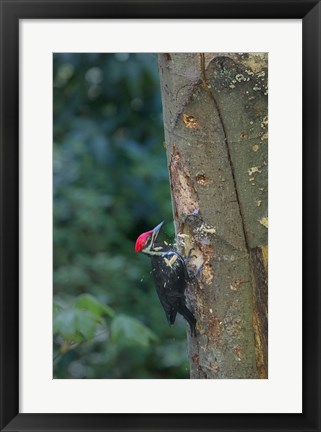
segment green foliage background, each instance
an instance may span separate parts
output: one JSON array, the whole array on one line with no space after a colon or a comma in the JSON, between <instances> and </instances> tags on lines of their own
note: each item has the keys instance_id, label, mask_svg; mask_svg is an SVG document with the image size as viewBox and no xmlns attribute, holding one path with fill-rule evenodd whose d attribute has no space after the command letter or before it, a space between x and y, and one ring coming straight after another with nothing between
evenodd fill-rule
<instances>
[{"instance_id":1,"label":"green foliage background","mask_svg":"<svg viewBox=\"0 0 321 432\"><path fill-rule=\"evenodd\" d=\"M54 242L53 378L188 378L188 368L185 335L185 325L180 319L172 329L168 326L153 285L149 257L134 253L135 240L140 233L152 228L162 220L169 222L164 229L168 241L173 238L172 214L165 152L163 146L163 127L156 55L148 54L53 54L53 91L54 117L53 122Z\"/></svg>"}]
</instances>

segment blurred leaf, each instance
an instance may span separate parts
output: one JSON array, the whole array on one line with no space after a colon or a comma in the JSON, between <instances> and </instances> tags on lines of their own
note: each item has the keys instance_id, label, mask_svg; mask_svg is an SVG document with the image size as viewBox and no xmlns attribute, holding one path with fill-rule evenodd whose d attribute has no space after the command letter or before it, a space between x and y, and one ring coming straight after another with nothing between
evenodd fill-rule
<instances>
[{"instance_id":1,"label":"blurred leaf","mask_svg":"<svg viewBox=\"0 0 321 432\"><path fill-rule=\"evenodd\" d=\"M96 329L97 323L97 318L89 311L84 310L84 311L77 310L75 311L76 331L78 332L83 336L85 340L88 340L94 337Z\"/></svg>"},{"instance_id":2,"label":"blurred leaf","mask_svg":"<svg viewBox=\"0 0 321 432\"><path fill-rule=\"evenodd\" d=\"M115 317L112 322L111 327L111 339L113 343L119 342L130 345L140 345L146 347L149 345L150 341L157 341L158 339L156 335L148 328L140 322L134 318L122 314Z\"/></svg>"},{"instance_id":3,"label":"blurred leaf","mask_svg":"<svg viewBox=\"0 0 321 432\"><path fill-rule=\"evenodd\" d=\"M53 311L54 315L55 315L61 312L63 308L58 303L54 302L53 307Z\"/></svg>"},{"instance_id":4,"label":"blurred leaf","mask_svg":"<svg viewBox=\"0 0 321 432\"><path fill-rule=\"evenodd\" d=\"M112 318L115 314L114 310L110 307L104 304L98 302L94 297L89 294L84 294L80 296L77 298L75 305L77 308L82 309L88 310L94 315L98 318L102 317L104 315L108 316Z\"/></svg>"},{"instance_id":5,"label":"blurred leaf","mask_svg":"<svg viewBox=\"0 0 321 432\"><path fill-rule=\"evenodd\" d=\"M72 340L72 338L76 331L74 312L73 308L68 310L63 310L58 313L54 316L53 326L53 330L54 334L59 334L65 339Z\"/></svg>"},{"instance_id":6,"label":"blurred leaf","mask_svg":"<svg viewBox=\"0 0 321 432\"><path fill-rule=\"evenodd\" d=\"M80 310L73 307L68 308L70 309L62 310L55 315L54 314L53 329L54 334L61 335L64 340L70 343L73 342L79 342L90 339L94 336L96 330L97 322L97 317L87 310Z\"/></svg>"}]
</instances>

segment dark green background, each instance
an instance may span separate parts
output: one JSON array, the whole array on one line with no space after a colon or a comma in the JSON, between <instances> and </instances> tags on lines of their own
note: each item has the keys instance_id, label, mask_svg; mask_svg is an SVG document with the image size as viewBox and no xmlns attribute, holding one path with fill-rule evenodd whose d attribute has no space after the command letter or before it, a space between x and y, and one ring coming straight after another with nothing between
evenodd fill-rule
<instances>
[{"instance_id":1,"label":"dark green background","mask_svg":"<svg viewBox=\"0 0 321 432\"><path fill-rule=\"evenodd\" d=\"M53 378L188 378L185 325L180 318L174 327L169 327L157 297L151 276L149 258L134 252L135 241L139 234L152 228L164 219L167 223L163 230L163 239L173 240L172 213L165 151L163 145L163 130L157 61L156 55L150 54L53 54L53 116L54 226L54 314L53 329L54 353Z\"/></svg>"}]
</instances>

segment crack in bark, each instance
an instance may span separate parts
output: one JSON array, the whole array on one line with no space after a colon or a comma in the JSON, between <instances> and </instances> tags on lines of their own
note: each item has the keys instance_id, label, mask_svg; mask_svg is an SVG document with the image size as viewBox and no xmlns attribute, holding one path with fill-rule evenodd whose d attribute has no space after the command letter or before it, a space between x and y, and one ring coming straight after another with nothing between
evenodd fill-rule
<instances>
[{"instance_id":1,"label":"crack in bark","mask_svg":"<svg viewBox=\"0 0 321 432\"><path fill-rule=\"evenodd\" d=\"M261 333L255 324L255 320L257 312L255 305L256 297L256 287L255 274L253 266L253 262L246 229L244 216L241 205L236 179L234 167L232 160L231 153L230 144L227 137L227 133L222 114L219 106L213 93L208 87L205 63L205 57L204 53L200 53L200 64L202 81L203 87L212 101L217 112L223 131L229 164L231 168L232 178L236 196L236 200L238 205L240 214L245 243L249 261L251 282L254 303L253 306L253 327L256 351L256 361L257 371L261 378L267 378L267 371L264 356L260 351L261 337Z\"/></svg>"},{"instance_id":2,"label":"crack in bark","mask_svg":"<svg viewBox=\"0 0 321 432\"><path fill-rule=\"evenodd\" d=\"M237 185L234 167L232 160L230 147L227 136L227 133L223 118L220 108L213 93L209 88L207 82L206 72L205 65L205 57L204 53L200 53L200 57L201 75L203 87L212 101L217 112L222 128L224 136L224 140L226 147L229 164L230 165L233 182L237 202L241 218L242 227L244 238L245 243L248 254L250 255L250 250L249 243L246 231L245 222L238 190Z\"/></svg>"}]
</instances>

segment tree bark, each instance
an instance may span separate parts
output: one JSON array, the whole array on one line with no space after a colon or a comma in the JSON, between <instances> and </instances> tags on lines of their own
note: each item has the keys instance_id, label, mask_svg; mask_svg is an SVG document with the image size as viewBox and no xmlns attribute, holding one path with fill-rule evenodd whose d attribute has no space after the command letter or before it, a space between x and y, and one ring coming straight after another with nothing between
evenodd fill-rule
<instances>
[{"instance_id":1,"label":"tree bark","mask_svg":"<svg viewBox=\"0 0 321 432\"><path fill-rule=\"evenodd\" d=\"M164 118L165 138L177 242L180 252L186 256L192 247L195 257L191 264L198 268L203 262L202 278L189 285L187 295L189 304L196 316L198 334L196 338L189 337L189 347L191 378L268 378L267 333L268 326L267 309L267 234L268 230L267 201L268 154L267 149L268 128L267 105L267 53L201 53L181 54L159 54L159 65Z\"/></svg>"}]
</instances>

